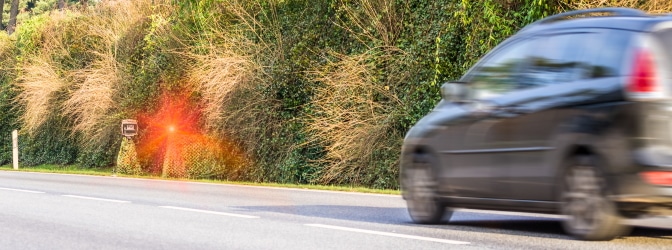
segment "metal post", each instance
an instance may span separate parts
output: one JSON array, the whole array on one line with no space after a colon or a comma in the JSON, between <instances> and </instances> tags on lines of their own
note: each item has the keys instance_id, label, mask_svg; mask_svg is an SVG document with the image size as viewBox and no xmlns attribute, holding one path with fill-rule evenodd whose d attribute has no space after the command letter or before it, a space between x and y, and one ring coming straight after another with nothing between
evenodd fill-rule
<instances>
[{"instance_id":1,"label":"metal post","mask_svg":"<svg viewBox=\"0 0 672 250\"><path fill-rule=\"evenodd\" d=\"M13 168L14 170L18 170L19 164L19 156L18 137L18 132L17 130L13 130L12 133L12 138L13 158Z\"/></svg>"}]
</instances>

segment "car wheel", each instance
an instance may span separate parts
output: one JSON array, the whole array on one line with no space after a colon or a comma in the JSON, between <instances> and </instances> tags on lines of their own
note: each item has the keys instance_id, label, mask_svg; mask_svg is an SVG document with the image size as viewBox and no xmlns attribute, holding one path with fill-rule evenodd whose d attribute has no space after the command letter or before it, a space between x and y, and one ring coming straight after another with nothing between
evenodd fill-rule
<instances>
[{"instance_id":1,"label":"car wheel","mask_svg":"<svg viewBox=\"0 0 672 250\"><path fill-rule=\"evenodd\" d=\"M404 177L404 181L407 194L406 198L408 211L410 216L415 223L426 224L436 224L440 222L446 214L445 206L437 200L436 191L436 182L432 170L432 161L430 157L426 155L416 155L413 160L413 165L407 169Z\"/></svg>"},{"instance_id":2,"label":"car wheel","mask_svg":"<svg viewBox=\"0 0 672 250\"><path fill-rule=\"evenodd\" d=\"M563 222L564 229L570 234L582 240L609 240L622 235L626 232L628 227L622 224L622 220L613 201L609 200L607 196L606 182L596 165L594 157L586 156L576 156L572 160L564 175L561 196L561 212L568 217Z\"/></svg>"}]
</instances>

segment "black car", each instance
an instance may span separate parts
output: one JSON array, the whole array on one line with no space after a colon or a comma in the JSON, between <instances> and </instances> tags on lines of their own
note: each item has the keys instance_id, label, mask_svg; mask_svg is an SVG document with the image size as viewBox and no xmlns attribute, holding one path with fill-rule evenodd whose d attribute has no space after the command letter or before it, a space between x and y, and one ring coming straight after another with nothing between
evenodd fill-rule
<instances>
[{"instance_id":1,"label":"black car","mask_svg":"<svg viewBox=\"0 0 672 250\"><path fill-rule=\"evenodd\" d=\"M416 223L437 223L453 214L451 208L465 208L560 214L568 216L563 225L568 233L585 240L608 240L627 233L628 226L622 223L622 219L644 216L670 216L672 208L672 15L650 15L636 9L620 8L603 8L568 12L546 18L529 25L499 45L485 56L457 82L442 85L442 100L407 133L402 149L400 182L410 215Z\"/></svg>"}]
</instances>

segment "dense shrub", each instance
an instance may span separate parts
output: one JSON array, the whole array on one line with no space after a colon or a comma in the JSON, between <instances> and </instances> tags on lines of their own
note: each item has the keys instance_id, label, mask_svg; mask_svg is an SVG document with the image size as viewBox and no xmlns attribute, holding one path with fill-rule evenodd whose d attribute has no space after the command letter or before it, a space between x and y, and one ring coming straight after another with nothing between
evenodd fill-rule
<instances>
[{"instance_id":1,"label":"dense shrub","mask_svg":"<svg viewBox=\"0 0 672 250\"><path fill-rule=\"evenodd\" d=\"M6 35L0 33L0 165L11 163L12 159L12 148L11 131L19 128L17 109L12 105L12 101L16 94L16 90L12 84L12 82L15 77L15 71L13 67L14 62L13 58L14 46Z\"/></svg>"},{"instance_id":2,"label":"dense shrub","mask_svg":"<svg viewBox=\"0 0 672 250\"><path fill-rule=\"evenodd\" d=\"M281 0L186 0L103 1L87 9L74 8L62 11L35 13L23 18L12 38L0 35L0 164L6 163L11 149L5 136L13 126L22 128L22 159L24 164L79 164L91 167L119 165L121 171L133 174L141 172L177 177L299 183L356 185L380 188L398 188L398 156L404 133L437 103L441 83L458 78L488 50L530 22L564 10L605 5L639 7L652 12L669 11L671 5L660 1L636 1L492 0L476 1L454 0ZM139 118L141 134L135 139L139 156L137 163L126 155L136 147L118 134L120 120L128 118ZM171 145L165 130L178 120L188 121L183 133L193 139ZM169 105L180 104L176 112Z\"/></svg>"}]
</instances>

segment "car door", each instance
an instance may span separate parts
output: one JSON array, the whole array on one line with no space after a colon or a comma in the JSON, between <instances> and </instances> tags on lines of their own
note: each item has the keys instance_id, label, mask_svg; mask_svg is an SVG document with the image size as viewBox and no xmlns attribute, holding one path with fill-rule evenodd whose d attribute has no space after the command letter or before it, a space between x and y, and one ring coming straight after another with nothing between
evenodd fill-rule
<instances>
[{"instance_id":1,"label":"car door","mask_svg":"<svg viewBox=\"0 0 672 250\"><path fill-rule=\"evenodd\" d=\"M511 126L516 127L507 139L508 146L506 157L508 168L508 190L505 198L509 199L535 201L551 201L555 199L553 193L554 189L558 160L553 158L555 147L554 137L564 123L570 120L579 111L573 107L581 103L600 102L600 96L619 88L618 74L622 65L625 48L629 40L629 36L620 34L617 30L584 30L580 32L567 32L552 34L544 34L543 38L538 39L538 50L531 54L530 64L522 70L521 77L525 81L536 86L493 101L516 112L513 117L506 122Z\"/></svg>"},{"instance_id":2,"label":"car door","mask_svg":"<svg viewBox=\"0 0 672 250\"><path fill-rule=\"evenodd\" d=\"M506 194L501 191L506 190L505 178L508 174L502 155L496 152L515 128L510 124L501 122L505 119L495 116L491 100L499 96L505 95L516 88L521 67L526 63L528 53L534 50L531 39L522 38L516 40L508 41L500 46L480 62L461 79L471 90L473 94L465 107L471 113L457 122L453 121L445 126L442 138L445 146L440 150L445 167L439 172L440 191L461 197L492 198L501 198Z\"/></svg>"},{"instance_id":3,"label":"car door","mask_svg":"<svg viewBox=\"0 0 672 250\"><path fill-rule=\"evenodd\" d=\"M561 83L575 80L579 74L578 67L582 53L583 45L572 42L586 34L570 33L546 34L534 40L536 50L528 54L528 64L521 70L517 90L505 95L499 96L491 100L501 111L492 115L502 117L501 124L511 129L505 131L501 130L496 132L506 133L498 147L501 164L505 166L507 175L500 180L504 187L499 197L507 199L520 200L539 199L548 195L551 191L552 184L543 161L545 154L554 148L549 138L557 127L557 113L554 107L558 105L557 101L564 101L558 88Z\"/></svg>"}]
</instances>

